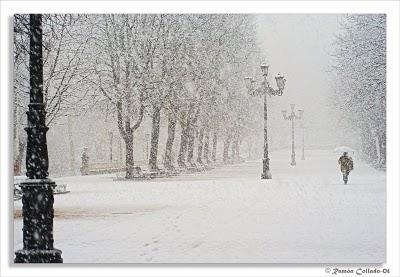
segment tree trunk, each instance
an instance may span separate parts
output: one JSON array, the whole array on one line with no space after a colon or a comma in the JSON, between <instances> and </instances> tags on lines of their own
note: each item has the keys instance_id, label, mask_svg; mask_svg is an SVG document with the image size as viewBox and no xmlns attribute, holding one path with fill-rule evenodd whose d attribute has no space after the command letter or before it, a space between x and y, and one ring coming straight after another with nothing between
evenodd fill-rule
<instances>
[{"instance_id":1,"label":"tree trunk","mask_svg":"<svg viewBox=\"0 0 400 277\"><path fill-rule=\"evenodd\" d=\"M19 107L16 103L17 99L15 97L14 99L14 108L13 110L14 114L13 135L13 143L14 151L13 155L14 165L14 176L16 176L20 175L21 171L22 159L22 155L19 155L21 151L20 148L20 144L21 144L19 136L19 129L18 131L19 123Z\"/></svg>"},{"instance_id":2,"label":"tree trunk","mask_svg":"<svg viewBox=\"0 0 400 277\"><path fill-rule=\"evenodd\" d=\"M229 133L224 141L223 152L223 163L225 163L225 164L229 162L229 156L228 151L229 153L229 147L231 139L231 134Z\"/></svg>"},{"instance_id":3,"label":"tree trunk","mask_svg":"<svg viewBox=\"0 0 400 277\"><path fill-rule=\"evenodd\" d=\"M152 126L151 137L151 145L149 161L149 170L153 171L158 169L157 164L158 144L159 140L160 124L160 116L161 108L159 107L154 107L153 110Z\"/></svg>"},{"instance_id":4,"label":"tree trunk","mask_svg":"<svg viewBox=\"0 0 400 277\"><path fill-rule=\"evenodd\" d=\"M209 157L209 132L206 132L204 146L203 157L206 163L209 163L210 162Z\"/></svg>"},{"instance_id":5,"label":"tree trunk","mask_svg":"<svg viewBox=\"0 0 400 277\"><path fill-rule=\"evenodd\" d=\"M187 161L189 165L193 166L194 147L195 133L196 131L194 127L193 126L189 128L188 129L188 150Z\"/></svg>"},{"instance_id":6,"label":"tree trunk","mask_svg":"<svg viewBox=\"0 0 400 277\"><path fill-rule=\"evenodd\" d=\"M125 143L126 145L126 177L127 179L135 177L134 176L134 168L133 149L133 132L131 132L133 131L127 132Z\"/></svg>"},{"instance_id":7,"label":"tree trunk","mask_svg":"<svg viewBox=\"0 0 400 277\"><path fill-rule=\"evenodd\" d=\"M217 137L217 132L214 132L213 135L213 139L212 154L212 161L215 162L216 162L216 157L217 145L218 135Z\"/></svg>"},{"instance_id":8,"label":"tree trunk","mask_svg":"<svg viewBox=\"0 0 400 277\"><path fill-rule=\"evenodd\" d=\"M119 164L122 164L123 160L122 144L121 137L119 140Z\"/></svg>"},{"instance_id":9,"label":"tree trunk","mask_svg":"<svg viewBox=\"0 0 400 277\"><path fill-rule=\"evenodd\" d=\"M236 136L235 136L232 141L231 150L231 161L234 162L236 161L236 146L237 140Z\"/></svg>"},{"instance_id":10,"label":"tree trunk","mask_svg":"<svg viewBox=\"0 0 400 277\"><path fill-rule=\"evenodd\" d=\"M382 134L381 139L381 148L380 146L381 152L381 165L385 166L386 164L386 132L385 130Z\"/></svg>"},{"instance_id":11,"label":"tree trunk","mask_svg":"<svg viewBox=\"0 0 400 277\"><path fill-rule=\"evenodd\" d=\"M187 126L184 125L186 124L181 124L182 130L181 128L180 145L178 157L178 161L177 159L178 165L180 167L186 167L185 162L186 153L187 149L187 142L188 138L187 131Z\"/></svg>"},{"instance_id":12,"label":"tree trunk","mask_svg":"<svg viewBox=\"0 0 400 277\"><path fill-rule=\"evenodd\" d=\"M170 112L168 119L168 135L166 145L164 161L164 165L167 170L171 170L173 169L172 160L172 152L175 135L176 124L176 120L175 116L171 113Z\"/></svg>"},{"instance_id":13,"label":"tree trunk","mask_svg":"<svg viewBox=\"0 0 400 277\"><path fill-rule=\"evenodd\" d=\"M252 155L252 143L250 139L250 137L247 141L248 153L248 159L251 159Z\"/></svg>"},{"instance_id":14,"label":"tree trunk","mask_svg":"<svg viewBox=\"0 0 400 277\"><path fill-rule=\"evenodd\" d=\"M203 145L204 132L204 128L201 128L200 130L198 142L198 150L197 161L198 163L202 163L202 159Z\"/></svg>"},{"instance_id":15,"label":"tree trunk","mask_svg":"<svg viewBox=\"0 0 400 277\"><path fill-rule=\"evenodd\" d=\"M367 155L370 155L370 159L369 162L372 163L376 162L378 158L378 152L375 140L376 137L371 125L368 127L368 131L366 133L366 138L367 148L368 150Z\"/></svg>"},{"instance_id":16,"label":"tree trunk","mask_svg":"<svg viewBox=\"0 0 400 277\"><path fill-rule=\"evenodd\" d=\"M14 162L14 175L17 176L21 175L22 165L23 158L24 156L26 143L20 140L19 142L18 140L18 153Z\"/></svg>"},{"instance_id":17,"label":"tree trunk","mask_svg":"<svg viewBox=\"0 0 400 277\"><path fill-rule=\"evenodd\" d=\"M143 119L145 105L141 105L139 115L133 127L131 127L131 122L129 114L125 114L125 120L123 120L122 106L122 101L118 101L116 104L117 110L117 123L119 132L125 143L126 149L125 155L126 155L125 163L126 165L126 179L133 178L135 174L134 162L133 153L133 134L135 130L139 127ZM127 106L127 110L130 111L131 109L131 102L129 98L127 98L126 101ZM140 167L135 171L140 171Z\"/></svg>"},{"instance_id":18,"label":"tree trunk","mask_svg":"<svg viewBox=\"0 0 400 277\"><path fill-rule=\"evenodd\" d=\"M378 167L380 165L381 159L381 153L379 137L378 135L375 135L374 139L375 143L376 153L376 159L375 163Z\"/></svg>"},{"instance_id":19,"label":"tree trunk","mask_svg":"<svg viewBox=\"0 0 400 277\"><path fill-rule=\"evenodd\" d=\"M363 157L368 163L372 163L376 158L374 151L375 146L373 142L372 140L371 142L371 134L373 137L373 135L370 130L370 128L363 128L361 131L361 141L362 153Z\"/></svg>"},{"instance_id":20,"label":"tree trunk","mask_svg":"<svg viewBox=\"0 0 400 277\"><path fill-rule=\"evenodd\" d=\"M75 153L73 140L72 131L72 122L71 117L68 117L68 132L69 150L69 161L70 173L73 175L75 175Z\"/></svg>"},{"instance_id":21,"label":"tree trunk","mask_svg":"<svg viewBox=\"0 0 400 277\"><path fill-rule=\"evenodd\" d=\"M236 149L236 160L240 162L240 142L238 138L236 141L235 147Z\"/></svg>"},{"instance_id":22,"label":"tree trunk","mask_svg":"<svg viewBox=\"0 0 400 277\"><path fill-rule=\"evenodd\" d=\"M386 143L385 134L378 131L379 132L374 132L375 135L374 140L375 144L376 154L377 155L375 164L377 167L381 167L385 165L386 165L386 151L385 146L386 148Z\"/></svg>"},{"instance_id":23,"label":"tree trunk","mask_svg":"<svg viewBox=\"0 0 400 277\"><path fill-rule=\"evenodd\" d=\"M194 105L192 104L190 109L188 110L192 111L189 114L187 123L188 129L188 155L187 160L191 166L194 166L193 162L194 152L194 141L198 131L196 128L196 123L199 117L200 111L200 107L196 110L194 110Z\"/></svg>"}]
</instances>

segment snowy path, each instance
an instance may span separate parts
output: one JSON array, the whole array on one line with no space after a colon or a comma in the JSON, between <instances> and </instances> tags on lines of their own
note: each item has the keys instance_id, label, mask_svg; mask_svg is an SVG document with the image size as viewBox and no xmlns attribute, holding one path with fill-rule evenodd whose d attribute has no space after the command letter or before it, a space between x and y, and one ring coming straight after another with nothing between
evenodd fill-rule
<instances>
[{"instance_id":1,"label":"snowy path","mask_svg":"<svg viewBox=\"0 0 400 277\"><path fill-rule=\"evenodd\" d=\"M71 193L55 196L56 215L54 225L55 246L63 251L63 258L66 263L100 262L105 263L181 262L196 263L207 262L222 263L226 262L289 263L379 263L385 261L386 221L386 179L385 174L355 160L355 171L350 174L350 185L344 186L336 164L337 156L328 151L311 151L305 162L299 159L296 168L289 165L289 150L271 153L272 180L260 180L261 162L257 161L225 167L202 173L148 181L113 181L113 175L105 175L78 177L68 177L56 179L58 183L66 183ZM22 225L20 217L21 202L15 202L15 249L22 247Z\"/></svg>"}]
</instances>

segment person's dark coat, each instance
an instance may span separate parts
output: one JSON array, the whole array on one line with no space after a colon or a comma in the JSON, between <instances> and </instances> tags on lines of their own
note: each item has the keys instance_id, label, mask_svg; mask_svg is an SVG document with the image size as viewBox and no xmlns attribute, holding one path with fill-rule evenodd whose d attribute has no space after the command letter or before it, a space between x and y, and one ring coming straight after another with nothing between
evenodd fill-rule
<instances>
[{"instance_id":1,"label":"person's dark coat","mask_svg":"<svg viewBox=\"0 0 400 277\"><path fill-rule=\"evenodd\" d=\"M346 155L347 156L343 155L339 158L338 163L340 166L341 172L349 172L353 170L353 162L352 158Z\"/></svg>"}]
</instances>

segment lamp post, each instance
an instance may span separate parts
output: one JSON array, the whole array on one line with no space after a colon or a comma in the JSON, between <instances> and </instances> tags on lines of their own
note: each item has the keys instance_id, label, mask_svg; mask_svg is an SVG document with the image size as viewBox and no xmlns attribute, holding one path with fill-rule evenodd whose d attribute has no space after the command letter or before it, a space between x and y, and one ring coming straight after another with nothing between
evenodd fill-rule
<instances>
[{"instance_id":1,"label":"lamp post","mask_svg":"<svg viewBox=\"0 0 400 277\"><path fill-rule=\"evenodd\" d=\"M262 74L264 78L259 87L255 87L256 81L251 77L247 77L245 78L248 91L251 96L263 96L264 104L264 143L263 166L263 171L260 179L271 179L272 177L270 170L269 164L268 141L267 118L268 118L267 107L267 95L272 96L272 95L277 96L282 96L286 80L284 77L279 74L275 77L276 82L278 87L276 90L271 87L267 79L269 66L262 63L261 68Z\"/></svg>"},{"instance_id":2,"label":"lamp post","mask_svg":"<svg viewBox=\"0 0 400 277\"><path fill-rule=\"evenodd\" d=\"M46 112L43 100L43 69L42 46L42 14L30 14L29 18L30 38L29 64L30 80L30 102L28 106L27 119L28 125L25 129L27 133L26 172L28 179L20 184L22 192L23 238L23 249L15 251L15 263L62 263L61 251L53 248L53 223L54 211L53 206L54 202L53 189L56 186L54 181L48 178L48 156L46 136L48 129L45 123Z\"/></svg>"},{"instance_id":3,"label":"lamp post","mask_svg":"<svg viewBox=\"0 0 400 277\"><path fill-rule=\"evenodd\" d=\"M294 131L294 124L295 120L299 120L302 118L304 111L302 110L298 110L299 114L300 115L296 115L294 111L295 104L291 104L291 114L289 115L287 115L287 111L286 110L282 110L282 113L285 120L291 120L292 130L292 146L291 161L291 165L294 166L296 165L295 156L295 150Z\"/></svg>"}]
</instances>

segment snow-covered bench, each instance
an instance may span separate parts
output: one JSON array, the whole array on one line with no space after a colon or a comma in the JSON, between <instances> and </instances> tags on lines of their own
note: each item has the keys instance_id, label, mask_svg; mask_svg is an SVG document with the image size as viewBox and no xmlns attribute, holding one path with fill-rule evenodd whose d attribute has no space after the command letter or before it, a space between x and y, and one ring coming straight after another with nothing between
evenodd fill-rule
<instances>
[{"instance_id":1,"label":"snow-covered bench","mask_svg":"<svg viewBox=\"0 0 400 277\"><path fill-rule=\"evenodd\" d=\"M20 186L21 183L28 180L29 179L25 176L14 176L14 201L20 200L22 197L22 192ZM53 194L64 194L69 192L71 191L67 190L67 185L65 184L57 184L56 182L56 186L53 189Z\"/></svg>"},{"instance_id":2,"label":"snow-covered bench","mask_svg":"<svg viewBox=\"0 0 400 277\"><path fill-rule=\"evenodd\" d=\"M95 162L97 163L91 163L81 167L80 169L81 171L81 175L91 175L104 174L120 172L125 170L125 166L119 163L99 162Z\"/></svg>"}]
</instances>

